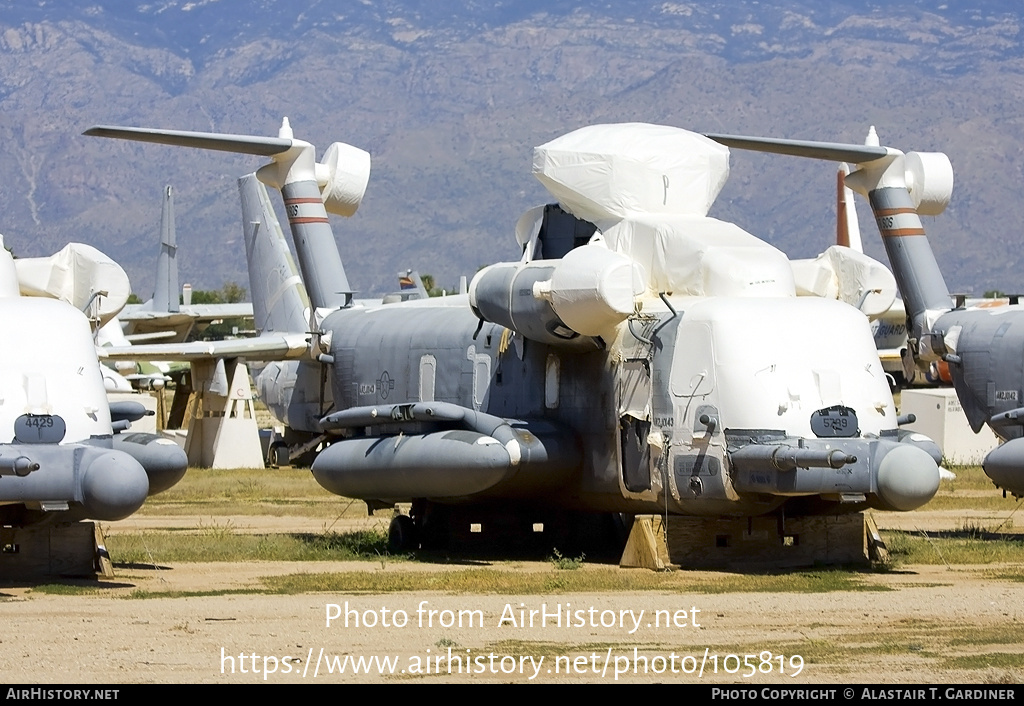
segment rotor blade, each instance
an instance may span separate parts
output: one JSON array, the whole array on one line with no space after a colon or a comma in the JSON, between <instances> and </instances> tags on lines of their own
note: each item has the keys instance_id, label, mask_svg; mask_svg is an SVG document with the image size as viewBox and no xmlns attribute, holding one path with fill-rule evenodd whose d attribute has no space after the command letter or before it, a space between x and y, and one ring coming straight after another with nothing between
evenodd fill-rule
<instances>
[{"instance_id":1,"label":"rotor blade","mask_svg":"<svg viewBox=\"0 0 1024 706\"><path fill-rule=\"evenodd\" d=\"M182 146L268 157L287 151L293 144L293 140L276 137L265 137L145 128L110 126L93 126L84 132L83 135L113 138L169 145Z\"/></svg>"},{"instance_id":2,"label":"rotor blade","mask_svg":"<svg viewBox=\"0 0 1024 706\"><path fill-rule=\"evenodd\" d=\"M887 156L890 152L887 148L878 146L820 142L706 133L705 136L728 147L747 150L859 164Z\"/></svg>"}]
</instances>

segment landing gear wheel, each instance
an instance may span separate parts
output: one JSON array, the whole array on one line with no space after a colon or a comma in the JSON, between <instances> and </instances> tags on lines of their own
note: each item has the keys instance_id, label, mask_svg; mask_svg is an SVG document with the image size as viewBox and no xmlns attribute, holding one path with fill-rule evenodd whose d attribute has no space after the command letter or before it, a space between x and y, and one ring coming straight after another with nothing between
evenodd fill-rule
<instances>
[{"instance_id":1,"label":"landing gear wheel","mask_svg":"<svg viewBox=\"0 0 1024 706\"><path fill-rule=\"evenodd\" d=\"M418 548L417 534L415 525L411 517L404 515L396 515L391 521L388 532L388 546L391 551L398 552L414 550Z\"/></svg>"},{"instance_id":2,"label":"landing gear wheel","mask_svg":"<svg viewBox=\"0 0 1024 706\"><path fill-rule=\"evenodd\" d=\"M287 467L290 463L290 458L287 444L283 442L273 442L268 449L268 457L266 461L269 467L274 468Z\"/></svg>"}]
</instances>

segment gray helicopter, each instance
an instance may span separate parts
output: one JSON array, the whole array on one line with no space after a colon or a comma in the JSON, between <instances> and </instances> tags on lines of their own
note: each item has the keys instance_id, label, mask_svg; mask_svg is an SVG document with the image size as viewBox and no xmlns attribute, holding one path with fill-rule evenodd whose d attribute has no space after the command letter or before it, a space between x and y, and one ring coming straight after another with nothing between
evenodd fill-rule
<instances>
[{"instance_id":1,"label":"gray helicopter","mask_svg":"<svg viewBox=\"0 0 1024 706\"><path fill-rule=\"evenodd\" d=\"M309 303L306 354L298 359L268 365L276 377L265 384L292 431L326 443L311 465L314 478L332 493L364 500L371 511L411 501L411 513L392 520L391 537L396 546L441 545L469 522L497 523L526 530L536 523L570 532L595 515L655 513L709 517L834 515L866 509L911 510L929 502L939 486L938 451L933 442L902 431L864 312L889 308L896 286L885 266L851 250L836 251L846 267L791 262L783 253L735 225L706 216L728 173L728 150L705 137L677 128L641 124L601 125L578 130L535 149L534 172L559 203L532 209L516 225L521 259L485 267L473 278L467 295L366 306L354 302L327 213L354 214L369 180L369 154L337 142L317 164L313 145L295 138L286 120L277 138L98 125L85 134L259 155L273 160L256 173L260 182L281 190ZM816 279L840 278L835 297L797 296L797 278L810 266ZM294 335L301 318L294 312L274 321ZM260 230L250 215L246 232Z\"/></svg>"},{"instance_id":2,"label":"gray helicopter","mask_svg":"<svg viewBox=\"0 0 1024 706\"><path fill-rule=\"evenodd\" d=\"M15 529L83 520L119 520L137 511L148 496L170 488L185 475L187 458L177 445L152 433L130 432L130 425L148 413L142 404L132 401L108 402L90 326L111 319L123 305L130 290L127 276L117 264L91 247L73 243L51 258L13 258L0 237L0 310L6 334L0 342L0 530L11 528L9 536L20 537ZM7 550L0 557L0 574L9 566ZM8 545L14 555L18 540Z\"/></svg>"}]
</instances>

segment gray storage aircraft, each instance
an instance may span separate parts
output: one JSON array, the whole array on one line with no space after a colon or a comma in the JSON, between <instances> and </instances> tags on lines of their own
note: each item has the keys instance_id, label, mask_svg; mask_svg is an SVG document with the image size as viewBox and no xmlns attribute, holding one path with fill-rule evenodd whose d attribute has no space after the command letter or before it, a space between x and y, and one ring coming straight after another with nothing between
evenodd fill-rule
<instances>
[{"instance_id":1,"label":"gray storage aircraft","mask_svg":"<svg viewBox=\"0 0 1024 706\"><path fill-rule=\"evenodd\" d=\"M931 500L939 483L937 446L899 429L893 400L861 308L888 309L878 288L845 282L842 301L796 295L792 264L784 254L734 225L705 216L728 174L728 150L697 134L675 128L638 124L591 126L536 148L534 171L559 202L527 213L516 228L523 258L478 271L466 295L371 306L355 304L326 212L353 215L369 179L369 154L337 142L318 165L312 144L296 139L286 121L277 138L100 126L85 134L260 155L273 161L256 172L260 181L281 190L311 310L292 296L291 313L255 324L291 335L314 323L302 360L272 364L263 394L294 432L330 442L313 461L312 474L330 492L364 500L371 510L411 501L411 515L393 519L390 538L399 546L442 543L466 521L570 529L591 513L664 513L710 517L832 514L874 508L909 511ZM247 239L274 218L266 206L249 203L245 225ZM839 254L857 265L842 271L877 272L886 268L858 253ZM242 180L243 199L261 198L252 176ZM269 274L249 271L255 302L257 281Z\"/></svg>"},{"instance_id":2,"label":"gray storage aircraft","mask_svg":"<svg viewBox=\"0 0 1024 706\"><path fill-rule=\"evenodd\" d=\"M157 263L154 296L143 304L124 306L118 317L129 340L137 341L159 339L171 342L187 340L194 329L202 330L215 320L243 318L248 319L252 317L251 303L192 304L191 301L179 302L179 295L182 291L179 285L173 191L172 186L165 186L161 222L161 242Z\"/></svg>"},{"instance_id":3,"label":"gray storage aircraft","mask_svg":"<svg viewBox=\"0 0 1024 706\"><path fill-rule=\"evenodd\" d=\"M986 424L1005 442L985 456L982 467L996 486L1018 498L1024 497L1024 307L1014 304L1003 306L965 306L965 302L952 300L925 233L919 214L936 215L943 211L951 195L953 176L948 156L941 153L904 152L879 145L873 126L864 145L712 134L708 136L724 145L737 148L852 163L858 166L845 182L869 200L888 256L906 304L908 341L903 363L908 381L937 361L947 362L957 394L972 429L977 432Z\"/></svg>"}]
</instances>

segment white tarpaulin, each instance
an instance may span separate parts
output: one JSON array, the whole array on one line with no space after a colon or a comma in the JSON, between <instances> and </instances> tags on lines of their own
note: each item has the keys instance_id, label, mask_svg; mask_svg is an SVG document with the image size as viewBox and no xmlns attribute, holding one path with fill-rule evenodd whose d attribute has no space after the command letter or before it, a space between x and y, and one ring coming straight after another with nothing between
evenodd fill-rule
<instances>
[{"instance_id":1,"label":"white tarpaulin","mask_svg":"<svg viewBox=\"0 0 1024 706\"><path fill-rule=\"evenodd\" d=\"M634 312L636 296L642 294L645 288L645 277L641 267L629 257L610 251L601 244L592 243L573 249L557 262L550 281L545 289L555 311L563 322L573 330L587 336L603 335Z\"/></svg>"},{"instance_id":2,"label":"white tarpaulin","mask_svg":"<svg viewBox=\"0 0 1024 706\"><path fill-rule=\"evenodd\" d=\"M874 318L886 313L894 302L897 289L895 278L886 266L862 253L836 244L813 260L792 260L792 264L798 296L816 296L840 300L860 309L868 316Z\"/></svg>"},{"instance_id":3,"label":"white tarpaulin","mask_svg":"<svg viewBox=\"0 0 1024 706\"><path fill-rule=\"evenodd\" d=\"M582 128L535 148L533 172L563 207L578 217L593 223L601 230L633 213L705 215L728 177L728 149L698 134L677 128L639 123L598 125Z\"/></svg>"},{"instance_id":4,"label":"white tarpaulin","mask_svg":"<svg viewBox=\"0 0 1024 706\"><path fill-rule=\"evenodd\" d=\"M49 257L16 259L15 264L20 290L23 296L49 297L63 300L88 315L98 317L103 324L117 314L124 306L131 291L128 276L119 265L101 252L90 246L78 243L70 243L57 253ZM97 292L105 292L102 296L92 297Z\"/></svg>"},{"instance_id":5,"label":"white tarpaulin","mask_svg":"<svg viewBox=\"0 0 1024 706\"><path fill-rule=\"evenodd\" d=\"M604 237L609 248L629 256L644 268L649 277L648 287L651 291L700 296L794 296L795 288L792 269L785 254L733 224L701 216L638 216L622 222L605 232Z\"/></svg>"}]
</instances>

